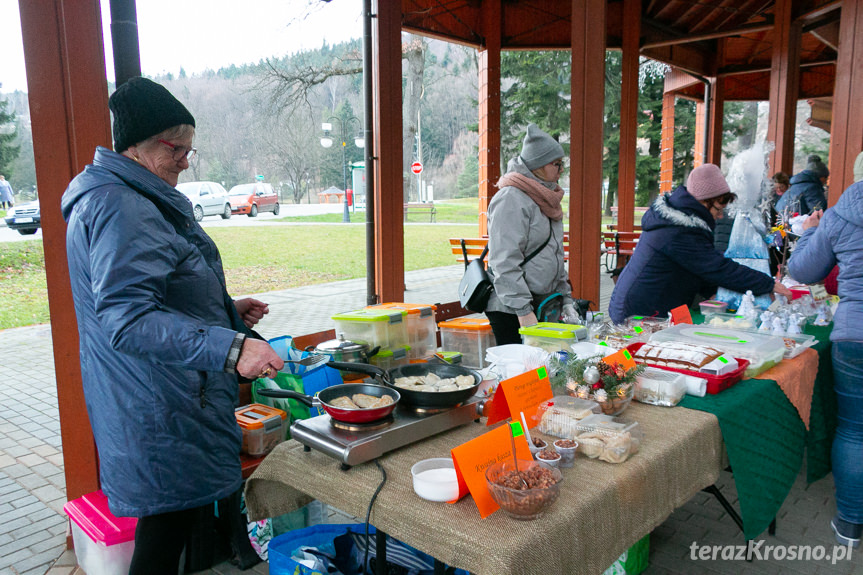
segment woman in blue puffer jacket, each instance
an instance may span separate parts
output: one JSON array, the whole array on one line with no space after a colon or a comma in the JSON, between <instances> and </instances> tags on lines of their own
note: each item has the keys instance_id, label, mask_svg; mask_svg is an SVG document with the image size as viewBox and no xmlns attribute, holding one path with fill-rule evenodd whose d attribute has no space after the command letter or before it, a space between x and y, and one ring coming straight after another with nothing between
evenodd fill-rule
<instances>
[{"instance_id":1,"label":"woman in blue puffer jacket","mask_svg":"<svg viewBox=\"0 0 863 575\"><path fill-rule=\"evenodd\" d=\"M817 211L804 222L804 232L797 244L788 265L790 274L798 281L812 283L823 280L837 263L839 268L838 281L838 293L840 300L831 334L834 386L838 401L838 423L832 450L833 473L836 493L837 513L831 523L836 539L842 544L857 547L863 534L863 333L860 328L863 323L863 182L856 182L846 189L834 207L825 212Z\"/></svg>"},{"instance_id":2,"label":"woman in blue puffer jacket","mask_svg":"<svg viewBox=\"0 0 863 575\"><path fill-rule=\"evenodd\" d=\"M254 338L250 328L268 311L265 303L249 298L234 302L227 294L219 251L194 218L191 204L174 186L193 155L194 117L164 87L144 78L134 78L119 87L110 98L116 152L98 147L93 162L71 182L62 199L61 209L67 222L67 254L80 342L80 360L85 400L98 452L101 485L114 515L139 517L130 573L176 573L186 537L199 511L236 492L241 486L240 452L242 436L233 413L238 397L238 375L248 378L270 375L284 364L268 343Z\"/></svg>"},{"instance_id":3,"label":"woman in blue puffer jacket","mask_svg":"<svg viewBox=\"0 0 863 575\"><path fill-rule=\"evenodd\" d=\"M718 167L712 164L704 164L692 170L685 186L678 187L673 193L660 196L642 218L642 234L632 257L623 270L613 291L609 306L609 315L614 322L620 323L632 315L667 317L670 310L682 305L691 305L696 295L712 295L719 285L740 292L751 290L756 295L776 292L790 297L790 291L767 275L740 264L724 256L715 249L713 235L716 219L723 217L723 210L734 198L724 177Z\"/></svg>"}]
</instances>

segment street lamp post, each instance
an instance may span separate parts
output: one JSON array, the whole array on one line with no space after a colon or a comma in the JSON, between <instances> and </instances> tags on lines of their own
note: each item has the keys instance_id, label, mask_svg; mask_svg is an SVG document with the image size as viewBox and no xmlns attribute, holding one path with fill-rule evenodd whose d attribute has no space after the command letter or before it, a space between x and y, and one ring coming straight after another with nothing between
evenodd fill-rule
<instances>
[{"instance_id":1,"label":"street lamp post","mask_svg":"<svg viewBox=\"0 0 863 575\"><path fill-rule=\"evenodd\" d=\"M361 123L359 119L352 116L344 119L336 116L330 116L327 121L321 125L325 135L321 139L321 145L325 148L330 148L334 142L330 134L333 131L331 121L337 122L339 126L339 140L341 144L343 160L343 188L344 194L343 205L344 209L343 214L343 223L350 223L350 215L347 192L348 188L347 183L347 167L346 156L347 134L346 130L350 128L351 122L356 122L359 128L361 128ZM354 141L356 147L363 148L365 144L364 138L357 136Z\"/></svg>"}]
</instances>

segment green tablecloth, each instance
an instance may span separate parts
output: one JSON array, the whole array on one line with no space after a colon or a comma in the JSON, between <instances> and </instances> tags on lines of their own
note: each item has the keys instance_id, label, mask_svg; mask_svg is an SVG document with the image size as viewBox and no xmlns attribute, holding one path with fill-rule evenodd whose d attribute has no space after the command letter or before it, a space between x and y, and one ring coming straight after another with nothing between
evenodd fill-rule
<instances>
[{"instance_id":1,"label":"green tablecloth","mask_svg":"<svg viewBox=\"0 0 863 575\"><path fill-rule=\"evenodd\" d=\"M811 483L830 472L830 451L836 424L836 401L832 386L832 368L829 337L831 327L808 326L806 330L820 341L814 348L819 353L819 367L813 392L810 427L807 431L795 408L774 380L746 379L722 393L701 398L686 395L680 406L713 413L719 422L738 493L745 537L750 540L763 532L779 511L801 467L805 448L807 455L807 481ZM693 315L694 322L700 323L701 317Z\"/></svg>"}]
</instances>

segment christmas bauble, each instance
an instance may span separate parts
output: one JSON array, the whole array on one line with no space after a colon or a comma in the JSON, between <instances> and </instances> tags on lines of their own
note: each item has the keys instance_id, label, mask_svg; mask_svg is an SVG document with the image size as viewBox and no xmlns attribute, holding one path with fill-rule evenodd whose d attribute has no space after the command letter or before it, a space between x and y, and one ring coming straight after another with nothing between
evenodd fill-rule
<instances>
[{"instance_id":1,"label":"christmas bauble","mask_svg":"<svg viewBox=\"0 0 863 575\"><path fill-rule=\"evenodd\" d=\"M585 383L592 385L598 382L600 378L599 372L597 368L592 366L585 369L583 376Z\"/></svg>"}]
</instances>

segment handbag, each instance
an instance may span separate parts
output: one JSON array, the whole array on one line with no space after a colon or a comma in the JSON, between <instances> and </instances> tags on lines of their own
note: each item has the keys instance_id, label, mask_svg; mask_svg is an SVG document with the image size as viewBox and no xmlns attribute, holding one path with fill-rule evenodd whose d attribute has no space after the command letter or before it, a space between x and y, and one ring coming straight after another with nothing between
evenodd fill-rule
<instances>
[{"instance_id":1,"label":"handbag","mask_svg":"<svg viewBox=\"0 0 863 575\"><path fill-rule=\"evenodd\" d=\"M551 294L545 295L534 296L532 300L532 305L538 322L561 323L561 318L564 301L563 294L556 292Z\"/></svg>"},{"instance_id":2,"label":"handbag","mask_svg":"<svg viewBox=\"0 0 863 575\"><path fill-rule=\"evenodd\" d=\"M461 246L465 263L465 271L458 288L460 305L470 311L477 313L484 313L493 288L492 282L485 267L484 260L488 251L488 245L485 246L479 257L471 261L468 260L466 247L464 239L461 239Z\"/></svg>"}]
</instances>

